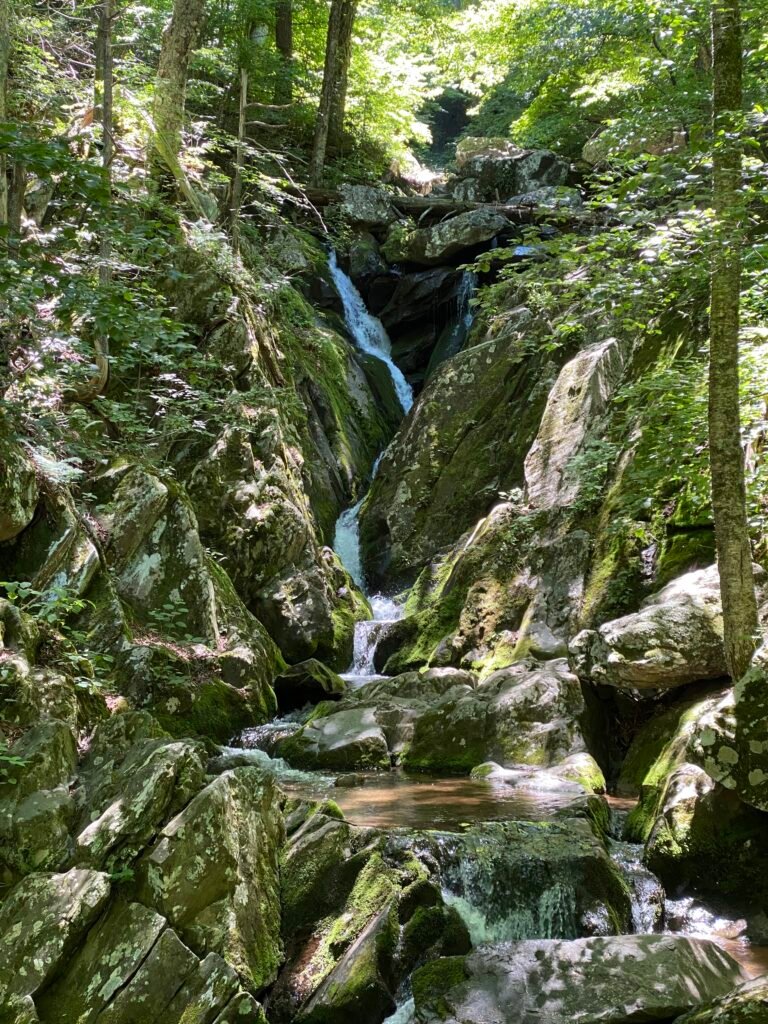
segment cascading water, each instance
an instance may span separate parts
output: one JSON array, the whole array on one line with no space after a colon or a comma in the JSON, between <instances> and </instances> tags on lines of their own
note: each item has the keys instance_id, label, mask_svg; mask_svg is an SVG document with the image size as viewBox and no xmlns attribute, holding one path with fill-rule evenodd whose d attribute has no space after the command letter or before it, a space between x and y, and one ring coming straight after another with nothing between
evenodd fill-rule
<instances>
[{"instance_id":1,"label":"cascading water","mask_svg":"<svg viewBox=\"0 0 768 1024\"><path fill-rule=\"evenodd\" d=\"M391 357L391 342L381 322L368 311L360 294L350 279L339 266L336 253L330 252L329 267L343 305L346 324L355 343L359 349L381 360L388 367L396 393L404 412L408 412L413 404L413 390ZM387 626L402 617L402 607L389 598L377 594L369 597L374 615L373 619L357 623L355 631L353 662L343 678L352 685L361 685L376 678L373 660L376 644ZM367 595L366 583L361 561L359 527L359 513L362 503L362 498L357 504L344 512L337 522L334 540L334 549L357 586ZM372 479L375 477L381 457L380 453L372 469Z\"/></svg>"},{"instance_id":2,"label":"cascading water","mask_svg":"<svg viewBox=\"0 0 768 1024\"><path fill-rule=\"evenodd\" d=\"M379 359L387 365L399 400L404 412L408 412L413 404L413 392L402 372L393 361L391 355L391 341L382 323L368 311L360 294L350 279L339 266L336 254L333 250L329 257L329 268L343 305L345 321L355 343L362 351Z\"/></svg>"},{"instance_id":3,"label":"cascading water","mask_svg":"<svg viewBox=\"0 0 768 1024\"><path fill-rule=\"evenodd\" d=\"M434 349L427 368L427 379L431 376L438 366L446 360L461 351L469 335L475 319L475 314L472 302L478 287L478 274L468 270L463 273L457 293L455 315L448 326L442 332Z\"/></svg>"}]
</instances>

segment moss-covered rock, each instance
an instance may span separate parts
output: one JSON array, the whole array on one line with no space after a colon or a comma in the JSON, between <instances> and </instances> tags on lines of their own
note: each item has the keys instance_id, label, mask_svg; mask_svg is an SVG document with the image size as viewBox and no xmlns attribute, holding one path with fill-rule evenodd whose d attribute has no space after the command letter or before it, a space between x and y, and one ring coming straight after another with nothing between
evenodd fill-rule
<instances>
[{"instance_id":1,"label":"moss-covered rock","mask_svg":"<svg viewBox=\"0 0 768 1024\"><path fill-rule=\"evenodd\" d=\"M274 981L281 957L278 858L283 832L283 823L273 780L254 768L240 768L222 774L194 797L187 807L161 830L158 841L137 865L137 890L140 900L164 913L190 947L201 957L217 952L255 992Z\"/></svg>"},{"instance_id":2,"label":"moss-covered rock","mask_svg":"<svg viewBox=\"0 0 768 1024\"><path fill-rule=\"evenodd\" d=\"M39 498L39 485L34 463L19 445L12 441L8 426L4 416L0 421L0 543L13 539L27 527L33 518Z\"/></svg>"},{"instance_id":3,"label":"moss-covered rock","mask_svg":"<svg viewBox=\"0 0 768 1024\"><path fill-rule=\"evenodd\" d=\"M762 1024L768 1017L768 981L763 977L759 977L738 987L712 1004L692 1010L678 1019L674 1024Z\"/></svg>"}]
</instances>

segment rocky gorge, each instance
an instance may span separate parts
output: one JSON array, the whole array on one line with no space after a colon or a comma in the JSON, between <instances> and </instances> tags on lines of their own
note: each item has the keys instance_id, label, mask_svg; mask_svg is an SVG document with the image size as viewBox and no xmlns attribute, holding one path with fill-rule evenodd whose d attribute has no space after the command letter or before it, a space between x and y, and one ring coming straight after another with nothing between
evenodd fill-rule
<instances>
[{"instance_id":1,"label":"rocky gorge","mask_svg":"<svg viewBox=\"0 0 768 1024\"><path fill-rule=\"evenodd\" d=\"M601 229L584 209L579 175L552 151L520 149L502 140L470 138L459 144L455 173L409 214L413 196L372 185L340 185L329 206L344 230L335 250L313 225L285 218L266 238L245 238L237 265L213 235L179 225L164 294L224 384L194 430L169 440L161 466L118 442L87 414L65 428L93 446L77 466L7 429L0 438L0 576L0 717L7 742L0 760L0 1019L9 1024L384 1024L631 1024L760 1024L768 1019L768 653L761 647L745 680L728 685L712 523L686 481L642 477L643 425L654 410L632 387L696 350L691 326L665 323L656 331L591 328L557 339L526 274L497 275L499 249L519 271L548 258L541 243L574 222L586 236ZM282 269L280 281L261 282L260 248ZM760 600L768 598L763 568L754 566ZM491 314L482 301L492 290L500 306Z\"/></svg>"}]
</instances>

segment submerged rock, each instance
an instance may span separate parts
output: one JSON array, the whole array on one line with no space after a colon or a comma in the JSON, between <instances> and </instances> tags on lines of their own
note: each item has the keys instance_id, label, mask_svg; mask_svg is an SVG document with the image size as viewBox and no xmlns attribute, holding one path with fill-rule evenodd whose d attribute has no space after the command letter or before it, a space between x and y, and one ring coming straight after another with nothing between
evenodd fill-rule
<instances>
[{"instance_id":1,"label":"submerged rock","mask_svg":"<svg viewBox=\"0 0 768 1024\"><path fill-rule=\"evenodd\" d=\"M412 979L418 1023L480 1021L484 1024L526 1024L533 1019L543 1024L627 1024L631 1021L665 1021L699 1004L723 996L744 977L735 961L715 944L704 941L662 936L623 936L569 941L533 941L481 947L464 959L439 960L417 971Z\"/></svg>"},{"instance_id":2,"label":"submerged rock","mask_svg":"<svg viewBox=\"0 0 768 1024\"><path fill-rule=\"evenodd\" d=\"M644 601L639 611L601 625L597 630L585 630L573 639L570 649L575 669L581 676L602 684L631 689L667 689L697 681L722 677L727 674L723 645L723 630L718 573L715 565L680 577Z\"/></svg>"}]
</instances>

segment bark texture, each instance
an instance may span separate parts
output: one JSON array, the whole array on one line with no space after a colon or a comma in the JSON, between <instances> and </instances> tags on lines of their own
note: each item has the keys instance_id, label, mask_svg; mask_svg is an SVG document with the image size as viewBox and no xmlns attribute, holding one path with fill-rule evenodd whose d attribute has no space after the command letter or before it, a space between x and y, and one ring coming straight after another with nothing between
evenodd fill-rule
<instances>
[{"instance_id":1,"label":"bark texture","mask_svg":"<svg viewBox=\"0 0 768 1024\"><path fill-rule=\"evenodd\" d=\"M323 83L316 125L310 171L310 183L316 185L321 183L328 144L337 142L341 134L345 111L349 66L352 48L352 35L357 4L356 0L333 0L330 13L326 47Z\"/></svg>"},{"instance_id":2,"label":"bark texture","mask_svg":"<svg viewBox=\"0 0 768 1024\"><path fill-rule=\"evenodd\" d=\"M167 178L167 161L177 159L181 150L181 136L184 114L189 61L198 39L205 12L205 0L175 0L171 19L164 31L156 81L153 114L155 137L152 149L152 165L153 175L161 179Z\"/></svg>"},{"instance_id":3,"label":"bark texture","mask_svg":"<svg viewBox=\"0 0 768 1024\"><path fill-rule=\"evenodd\" d=\"M292 0L277 0L275 11L275 40L276 48L280 57L280 64L275 82L274 103L280 105L291 104L293 96L293 11Z\"/></svg>"},{"instance_id":4,"label":"bark texture","mask_svg":"<svg viewBox=\"0 0 768 1024\"><path fill-rule=\"evenodd\" d=\"M742 149L738 138L742 120L742 54L739 0L713 0L711 14L713 57L713 198L717 224L712 265L709 394L709 433L713 507L723 611L726 664L732 678L738 679L748 667L755 647L758 620L746 510L744 456L741 440L739 405L739 341L742 233L744 220L743 201L740 190Z\"/></svg>"}]
</instances>

